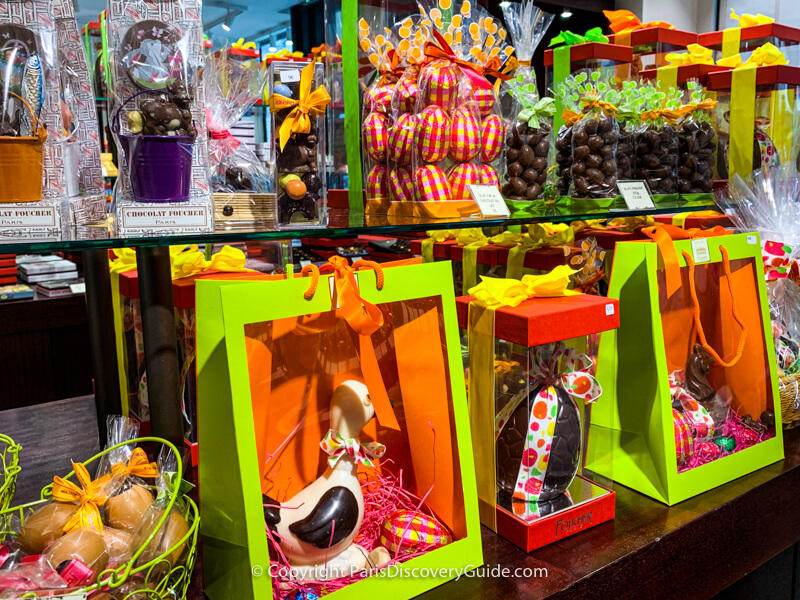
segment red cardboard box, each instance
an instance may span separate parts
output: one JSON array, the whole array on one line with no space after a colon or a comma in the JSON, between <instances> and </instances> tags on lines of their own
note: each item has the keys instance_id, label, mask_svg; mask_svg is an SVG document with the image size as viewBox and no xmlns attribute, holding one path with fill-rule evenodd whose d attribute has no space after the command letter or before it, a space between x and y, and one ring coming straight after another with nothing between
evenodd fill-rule
<instances>
[{"instance_id":1,"label":"red cardboard box","mask_svg":"<svg viewBox=\"0 0 800 600\"><path fill-rule=\"evenodd\" d=\"M690 65L681 65L677 67L677 82L679 85L691 80L696 80L706 88L709 74L716 72L730 70L730 67L719 66L717 65L692 64ZM656 81L658 74L658 69L646 69L639 72L639 76L643 79Z\"/></svg>"},{"instance_id":2,"label":"red cardboard box","mask_svg":"<svg viewBox=\"0 0 800 600\"><path fill-rule=\"evenodd\" d=\"M630 63L633 59L633 49L629 46L610 44L595 42L588 42L588 43L573 45L570 50L570 58L572 63L595 60L611 61L621 63ZM553 67L553 49L547 49L544 54L544 63L545 67Z\"/></svg>"},{"instance_id":3,"label":"red cardboard box","mask_svg":"<svg viewBox=\"0 0 800 600\"><path fill-rule=\"evenodd\" d=\"M792 27L775 23L770 23L740 28L740 51L751 49L769 42L780 48L787 41L789 45L800 43L800 28ZM698 34L698 44L716 50L721 50L723 41L723 30Z\"/></svg>"},{"instance_id":4,"label":"red cardboard box","mask_svg":"<svg viewBox=\"0 0 800 600\"><path fill-rule=\"evenodd\" d=\"M654 216L654 220L659 223L674 225L688 229L710 229L717 226L721 226L727 228L734 227L729 217L723 213L717 216L686 216L676 220L676 215L660 215Z\"/></svg>"}]
</instances>

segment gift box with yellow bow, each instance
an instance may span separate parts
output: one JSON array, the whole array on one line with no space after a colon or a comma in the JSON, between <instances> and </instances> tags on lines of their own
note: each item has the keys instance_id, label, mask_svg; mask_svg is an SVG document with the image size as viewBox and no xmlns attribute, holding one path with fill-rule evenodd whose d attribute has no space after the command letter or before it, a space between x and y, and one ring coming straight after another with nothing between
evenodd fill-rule
<instances>
[{"instance_id":1,"label":"gift box with yellow bow","mask_svg":"<svg viewBox=\"0 0 800 600\"><path fill-rule=\"evenodd\" d=\"M580 461L584 404L600 400L602 391L594 377L595 334L619 327L618 302L569 290L575 270L563 265L541 275L525 275L521 280L485 278L465 296L456 299L459 326L466 331L469 349L469 405L473 439L480 515L482 523L528 552L589 526L562 530L555 521L569 519L575 511L593 510L592 526L614 517L614 494L576 475ZM592 503L588 510L584 502Z\"/></svg>"},{"instance_id":2,"label":"gift box with yellow bow","mask_svg":"<svg viewBox=\"0 0 800 600\"><path fill-rule=\"evenodd\" d=\"M326 133L325 114L331 98L324 84L324 64L311 62L302 67L291 61L274 61L269 64L268 81L271 134L275 164L273 170L273 188L277 193L278 223L280 227L291 228L319 225L324 219L327 189L326 184L325 151Z\"/></svg>"},{"instance_id":3,"label":"gift box with yellow bow","mask_svg":"<svg viewBox=\"0 0 800 600\"><path fill-rule=\"evenodd\" d=\"M781 164L794 163L797 159L799 145L796 132L800 129L800 104L797 97L800 87L800 67L787 65L787 59L777 47L767 44L758 48L746 60L739 54L716 62L733 68L708 75L708 89L716 93L717 107L716 118L720 141L718 166L720 179L729 179L735 175L745 178L754 170L773 168Z\"/></svg>"},{"instance_id":4,"label":"gift box with yellow bow","mask_svg":"<svg viewBox=\"0 0 800 600\"><path fill-rule=\"evenodd\" d=\"M800 66L800 28L788 26L775 22L774 18L759 14L743 14L738 16L732 8L730 18L733 26L722 30L698 34L698 43L714 50L717 58L727 58L740 53L746 58L755 50L767 43L771 43L783 52L790 64L794 66Z\"/></svg>"}]
</instances>

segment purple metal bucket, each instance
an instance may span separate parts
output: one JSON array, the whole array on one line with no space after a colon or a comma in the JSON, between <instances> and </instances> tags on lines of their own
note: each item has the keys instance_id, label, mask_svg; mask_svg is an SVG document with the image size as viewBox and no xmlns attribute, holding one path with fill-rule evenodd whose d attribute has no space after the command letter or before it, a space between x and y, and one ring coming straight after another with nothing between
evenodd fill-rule
<instances>
[{"instance_id":1,"label":"purple metal bucket","mask_svg":"<svg viewBox=\"0 0 800 600\"><path fill-rule=\"evenodd\" d=\"M191 188L191 173L194 143L194 139L188 136L162 136L125 134L121 132L119 121L121 108L131 100L141 94L153 90L143 90L128 98L116 112L114 116L113 128L118 136L126 158L132 189L136 201L156 203L165 202L183 202L189 200Z\"/></svg>"}]
</instances>

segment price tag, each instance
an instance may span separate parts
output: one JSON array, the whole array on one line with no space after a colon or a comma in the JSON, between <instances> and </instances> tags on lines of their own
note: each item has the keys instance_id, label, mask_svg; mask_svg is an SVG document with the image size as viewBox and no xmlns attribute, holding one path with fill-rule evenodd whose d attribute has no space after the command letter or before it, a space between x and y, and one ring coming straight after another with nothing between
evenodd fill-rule
<instances>
[{"instance_id":1,"label":"price tag","mask_svg":"<svg viewBox=\"0 0 800 600\"><path fill-rule=\"evenodd\" d=\"M484 185L468 184L468 188L472 198L478 206L481 212L484 217L494 216L509 217L510 215L509 209L497 187L490 185Z\"/></svg>"},{"instance_id":2,"label":"price tag","mask_svg":"<svg viewBox=\"0 0 800 600\"><path fill-rule=\"evenodd\" d=\"M695 263L704 263L710 261L710 254L708 246L708 240L705 238L692 239L691 245Z\"/></svg>"},{"instance_id":3,"label":"price tag","mask_svg":"<svg viewBox=\"0 0 800 600\"><path fill-rule=\"evenodd\" d=\"M652 198L648 187L645 181L633 180L621 181L616 184L629 210L636 210L655 209L656 207Z\"/></svg>"},{"instance_id":4,"label":"price tag","mask_svg":"<svg viewBox=\"0 0 800 600\"><path fill-rule=\"evenodd\" d=\"M280 71L280 79L282 83L291 83L300 81L300 70L286 70L284 71Z\"/></svg>"},{"instance_id":5,"label":"price tag","mask_svg":"<svg viewBox=\"0 0 800 600\"><path fill-rule=\"evenodd\" d=\"M84 294L86 291L86 287L85 282L80 282L82 283L70 284L69 289L74 294Z\"/></svg>"},{"instance_id":6,"label":"price tag","mask_svg":"<svg viewBox=\"0 0 800 600\"><path fill-rule=\"evenodd\" d=\"M309 260L300 260L300 262L301 268L302 268L311 264L313 263Z\"/></svg>"},{"instance_id":7,"label":"price tag","mask_svg":"<svg viewBox=\"0 0 800 600\"><path fill-rule=\"evenodd\" d=\"M605 305L605 312L607 316L609 316L614 315L615 311L615 305L611 303Z\"/></svg>"},{"instance_id":8,"label":"price tag","mask_svg":"<svg viewBox=\"0 0 800 600\"><path fill-rule=\"evenodd\" d=\"M749 245L753 245L757 244L757 236L753 235L748 235L747 238L747 242Z\"/></svg>"}]
</instances>

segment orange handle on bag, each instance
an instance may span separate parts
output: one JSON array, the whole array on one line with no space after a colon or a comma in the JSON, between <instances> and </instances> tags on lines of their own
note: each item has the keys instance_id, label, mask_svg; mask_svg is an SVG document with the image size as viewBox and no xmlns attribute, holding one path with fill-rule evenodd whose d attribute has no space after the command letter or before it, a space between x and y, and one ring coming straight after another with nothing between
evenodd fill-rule
<instances>
[{"instance_id":1,"label":"orange handle on bag","mask_svg":"<svg viewBox=\"0 0 800 600\"><path fill-rule=\"evenodd\" d=\"M721 367L733 367L742 358L747 337L747 327L739 315L736 305L736 298L732 287L730 265L727 247L720 246L720 250L723 260L723 267L728 288L731 298L731 307L734 318L741 329L737 350L733 358L726 362L709 344L702 326L700 305L697 296L694 277L695 271L695 266L692 256L686 251L681 252L688 266L689 272L689 287L694 308L693 315L696 330L701 344Z\"/></svg>"}]
</instances>

